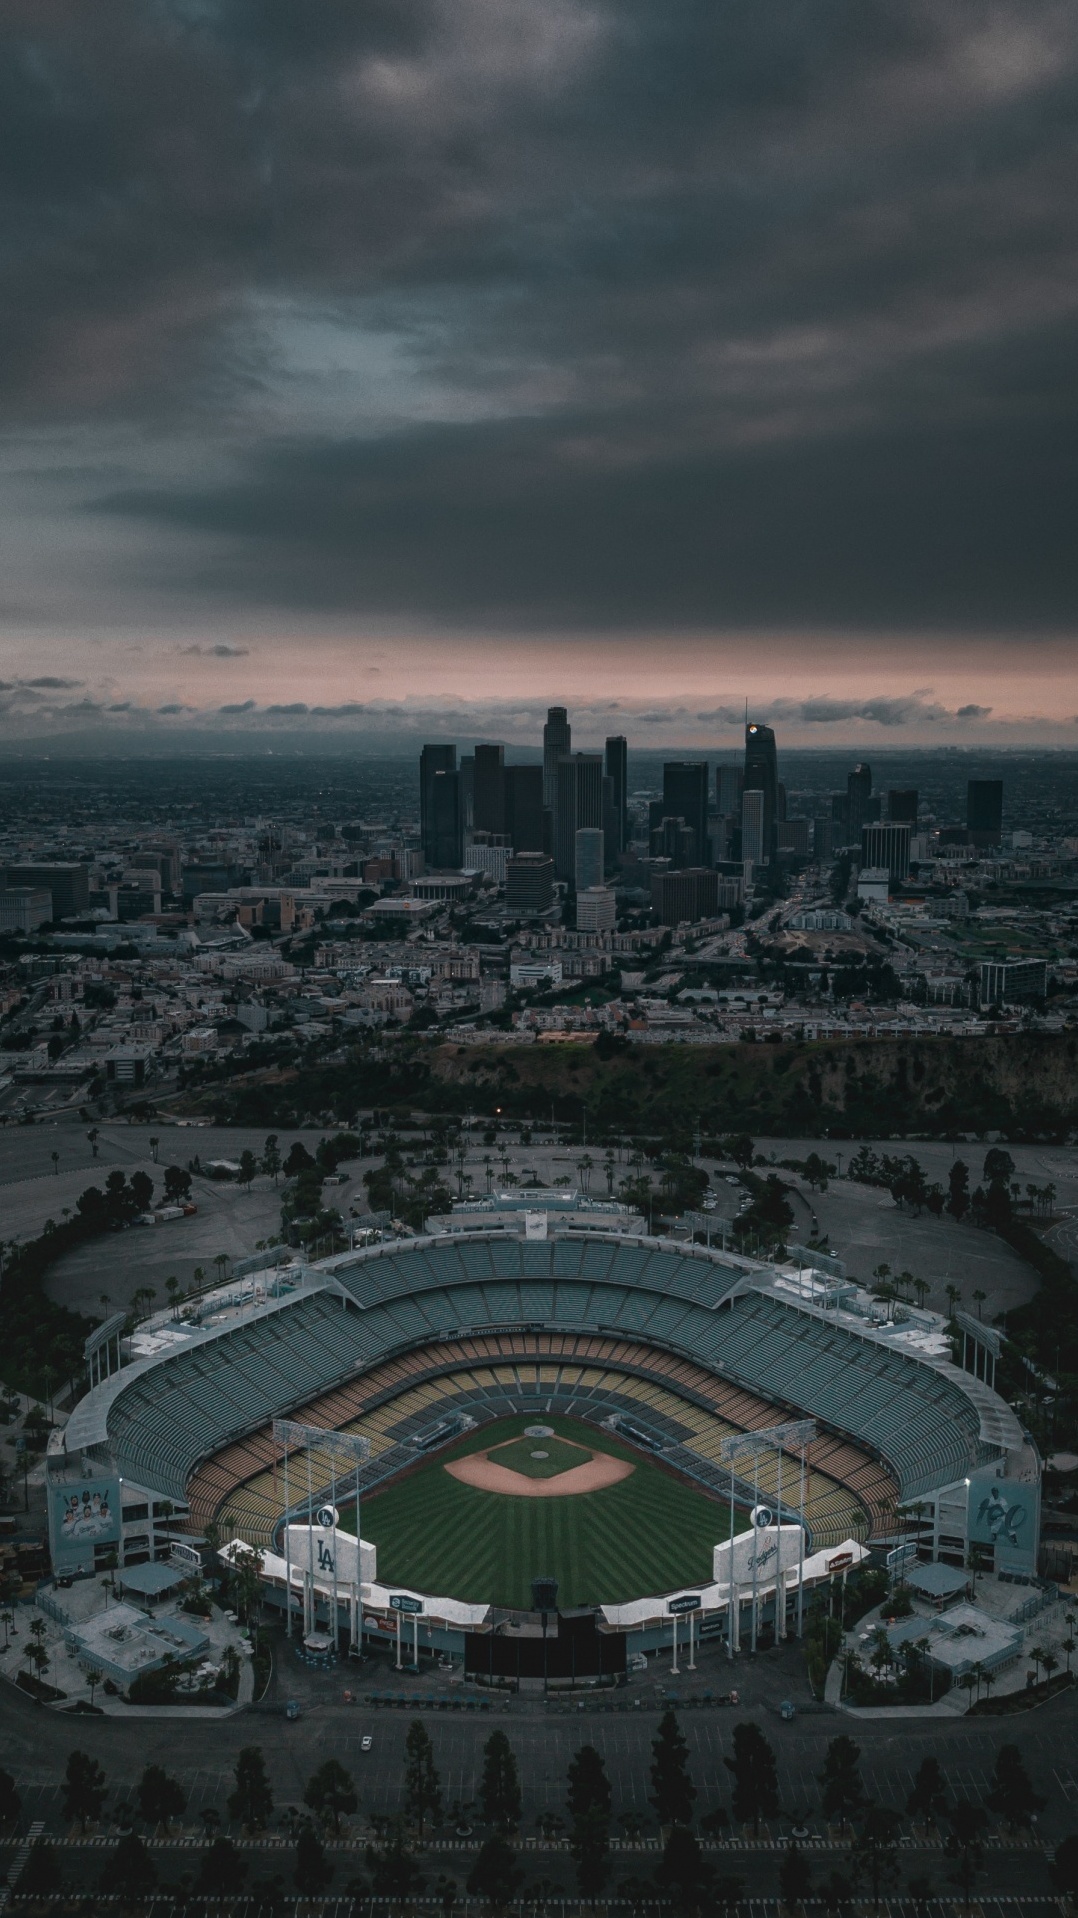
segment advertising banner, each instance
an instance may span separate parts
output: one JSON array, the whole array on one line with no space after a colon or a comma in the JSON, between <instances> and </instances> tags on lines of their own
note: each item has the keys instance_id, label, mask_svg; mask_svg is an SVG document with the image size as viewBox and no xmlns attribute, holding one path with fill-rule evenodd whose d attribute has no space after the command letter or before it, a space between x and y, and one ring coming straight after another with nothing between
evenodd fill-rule
<instances>
[{"instance_id":1,"label":"advertising banner","mask_svg":"<svg viewBox=\"0 0 1078 1918\"><path fill-rule=\"evenodd\" d=\"M93 1567L96 1549L118 1546L121 1534L120 1486L117 1478L109 1477L51 1486L48 1491L50 1549L55 1570L61 1571Z\"/></svg>"},{"instance_id":2,"label":"advertising banner","mask_svg":"<svg viewBox=\"0 0 1078 1918\"><path fill-rule=\"evenodd\" d=\"M1039 1487L1035 1484L983 1475L970 1480L967 1524L969 1542L994 1547L997 1560L1006 1569L1036 1569L1039 1522Z\"/></svg>"},{"instance_id":3,"label":"advertising banner","mask_svg":"<svg viewBox=\"0 0 1078 1918\"><path fill-rule=\"evenodd\" d=\"M757 1585L774 1582L778 1571L786 1572L797 1567L800 1561L802 1533L798 1525L757 1526L714 1548L713 1578L720 1587L728 1587L731 1579L731 1553L733 1557L733 1577L735 1585L743 1590L751 1589L755 1575Z\"/></svg>"},{"instance_id":4,"label":"advertising banner","mask_svg":"<svg viewBox=\"0 0 1078 1918\"><path fill-rule=\"evenodd\" d=\"M331 1526L317 1524L313 1527L289 1525L289 1555L293 1571L312 1571L318 1584L331 1585L335 1577L339 1585L373 1582L376 1577L376 1547L366 1540L359 1549L355 1536ZM325 1508L324 1516L329 1516L330 1508Z\"/></svg>"}]
</instances>

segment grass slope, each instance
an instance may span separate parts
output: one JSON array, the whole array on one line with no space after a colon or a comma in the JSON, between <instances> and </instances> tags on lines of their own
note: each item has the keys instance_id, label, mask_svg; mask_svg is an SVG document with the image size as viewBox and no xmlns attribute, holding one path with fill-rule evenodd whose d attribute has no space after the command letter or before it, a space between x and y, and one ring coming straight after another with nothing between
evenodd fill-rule
<instances>
[{"instance_id":1,"label":"grass slope","mask_svg":"<svg viewBox=\"0 0 1078 1918\"><path fill-rule=\"evenodd\" d=\"M599 1492L562 1498L531 1499L486 1493L458 1483L443 1470L444 1462L521 1437L530 1418L498 1421L466 1436L415 1472L362 1503L362 1534L378 1546L378 1580L466 1600L530 1608L532 1577L543 1574L557 1577L562 1607L626 1600L710 1579L713 1547L728 1535L728 1511L718 1503L661 1470L636 1449L572 1420L545 1418L560 1438L629 1459L636 1468L630 1477ZM342 1528L354 1528L354 1515L342 1515Z\"/></svg>"}]
</instances>

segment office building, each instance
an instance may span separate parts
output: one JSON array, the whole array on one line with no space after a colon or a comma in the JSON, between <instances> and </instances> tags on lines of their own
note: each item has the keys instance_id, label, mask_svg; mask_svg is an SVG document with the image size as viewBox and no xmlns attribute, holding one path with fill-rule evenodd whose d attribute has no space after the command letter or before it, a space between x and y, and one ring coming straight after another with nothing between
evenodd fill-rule
<instances>
[{"instance_id":1,"label":"office building","mask_svg":"<svg viewBox=\"0 0 1078 1918\"><path fill-rule=\"evenodd\" d=\"M617 916L615 895L613 889L600 885L595 885L582 889L578 887L576 903L576 928L582 932L606 932L614 930Z\"/></svg>"},{"instance_id":2,"label":"office building","mask_svg":"<svg viewBox=\"0 0 1078 1918\"><path fill-rule=\"evenodd\" d=\"M889 821L863 826L861 836L861 868L885 869L891 881L901 881L909 877L911 830L908 823Z\"/></svg>"},{"instance_id":3,"label":"office building","mask_svg":"<svg viewBox=\"0 0 1078 1918\"><path fill-rule=\"evenodd\" d=\"M714 917L718 911L720 875L711 868L699 867L676 872L653 873L651 879L652 908L661 923L668 926Z\"/></svg>"},{"instance_id":4,"label":"office building","mask_svg":"<svg viewBox=\"0 0 1078 1918\"><path fill-rule=\"evenodd\" d=\"M1045 960L1030 959L1010 962L982 962L980 969L979 1001L982 1006L1021 1004L1044 1000L1047 994L1047 964Z\"/></svg>"},{"instance_id":5,"label":"office building","mask_svg":"<svg viewBox=\"0 0 1078 1918\"><path fill-rule=\"evenodd\" d=\"M627 739L623 736L610 736L605 741L605 775L610 783L609 811L613 822L613 838L607 848L608 855L617 855L626 849L628 840Z\"/></svg>"},{"instance_id":6,"label":"office building","mask_svg":"<svg viewBox=\"0 0 1078 1918\"><path fill-rule=\"evenodd\" d=\"M549 911L554 904L554 863L551 857L540 852L518 852L507 861L506 876L506 904L508 909L522 917L539 916Z\"/></svg>"},{"instance_id":7,"label":"office building","mask_svg":"<svg viewBox=\"0 0 1078 1918\"><path fill-rule=\"evenodd\" d=\"M766 841L767 820L766 797L762 791L746 786L742 796L741 837L743 863L753 867L766 863Z\"/></svg>"},{"instance_id":8,"label":"office building","mask_svg":"<svg viewBox=\"0 0 1078 1918\"><path fill-rule=\"evenodd\" d=\"M720 815L740 817L742 794L745 782L743 767L730 765L717 765L716 770L716 792L717 808Z\"/></svg>"},{"instance_id":9,"label":"office building","mask_svg":"<svg viewBox=\"0 0 1078 1918\"><path fill-rule=\"evenodd\" d=\"M57 920L86 913L89 909L89 868L78 862L60 862L49 864L20 863L8 866L0 877L0 885L17 890L49 891L52 902L52 917Z\"/></svg>"},{"instance_id":10,"label":"office building","mask_svg":"<svg viewBox=\"0 0 1078 1918\"><path fill-rule=\"evenodd\" d=\"M601 887L603 881L605 849L603 829L594 827L579 827L575 835L574 872L574 887L577 892L588 888Z\"/></svg>"},{"instance_id":11,"label":"office building","mask_svg":"<svg viewBox=\"0 0 1078 1918\"><path fill-rule=\"evenodd\" d=\"M505 821L504 830L506 838L515 851L542 852L544 847L543 769L537 765L515 765L504 768Z\"/></svg>"},{"instance_id":12,"label":"office building","mask_svg":"<svg viewBox=\"0 0 1078 1918\"><path fill-rule=\"evenodd\" d=\"M870 766L866 763L858 763L847 777L846 814L846 845L860 846L862 828L870 819L870 803L872 796L872 776Z\"/></svg>"},{"instance_id":13,"label":"office building","mask_svg":"<svg viewBox=\"0 0 1078 1918\"><path fill-rule=\"evenodd\" d=\"M809 852L809 834L810 822L806 817L788 820L781 816L776 825L777 851L798 857L807 857Z\"/></svg>"},{"instance_id":14,"label":"office building","mask_svg":"<svg viewBox=\"0 0 1078 1918\"><path fill-rule=\"evenodd\" d=\"M48 890L26 887L0 889L0 932L31 933L53 919L52 895Z\"/></svg>"},{"instance_id":15,"label":"office building","mask_svg":"<svg viewBox=\"0 0 1078 1918\"><path fill-rule=\"evenodd\" d=\"M707 829L708 811L708 768L706 762L664 762L663 771L663 817L680 817L694 836L694 847L690 863L698 866L706 862L708 847Z\"/></svg>"},{"instance_id":16,"label":"office building","mask_svg":"<svg viewBox=\"0 0 1078 1918\"><path fill-rule=\"evenodd\" d=\"M474 755L463 755L459 765L459 805L461 832L464 837L469 836L474 829Z\"/></svg>"},{"instance_id":17,"label":"office building","mask_svg":"<svg viewBox=\"0 0 1078 1918\"><path fill-rule=\"evenodd\" d=\"M603 815L603 759L600 753L576 753L560 758L557 769L557 794L555 810L555 866L557 878L572 886L575 879L575 848L577 831L583 827L601 828Z\"/></svg>"},{"instance_id":18,"label":"office building","mask_svg":"<svg viewBox=\"0 0 1078 1918\"><path fill-rule=\"evenodd\" d=\"M482 834L465 843L463 857L463 869L481 873L496 885L500 886L505 884L511 848L493 835Z\"/></svg>"},{"instance_id":19,"label":"office building","mask_svg":"<svg viewBox=\"0 0 1078 1918\"><path fill-rule=\"evenodd\" d=\"M775 827L778 817L778 782L776 742L773 729L752 721L745 727L744 794L753 789L763 795L763 804L761 829L763 850L757 864L772 859L776 843ZM743 849L743 857L750 857ZM744 830L744 805L742 816Z\"/></svg>"},{"instance_id":20,"label":"office building","mask_svg":"<svg viewBox=\"0 0 1078 1918\"><path fill-rule=\"evenodd\" d=\"M650 836L650 853L652 858L668 859L673 867L680 869L703 863L698 857L695 831L680 817L663 816L652 828Z\"/></svg>"},{"instance_id":21,"label":"office building","mask_svg":"<svg viewBox=\"0 0 1078 1918\"><path fill-rule=\"evenodd\" d=\"M970 780L967 785L967 828L974 846L985 847L1001 844L1002 838L1003 780Z\"/></svg>"},{"instance_id":22,"label":"office building","mask_svg":"<svg viewBox=\"0 0 1078 1918\"><path fill-rule=\"evenodd\" d=\"M836 846L842 843L844 829L836 824L831 816L813 819L812 854L816 864L829 863L834 856Z\"/></svg>"},{"instance_id":23,"label":"office building","mask_svg":"<svg viewBox=\"0 0 1078 1918\"><path fill-rule=\"evenodd\" d=\"M456 870L461 866L464 833L461 794L461 775L459 771L439 770L433 773L429 789L427 821L423 838L424 863L433 871Z\"/></svg>"},{"instance_id":24,"label":"office building","mask_svg":"<svg viewBox=\"0 0 1078 1918\"><path fill-rule=\"evenodd\" d=\"M865 866L860 869L857 884L857 895L864 903L887 904L890 897L891 880L886 867L877 867Z\"/></svg>"},{"instance_id":25,"label":"office building","mask_svg":"<svg viewBox=\"0 0 1078 1918\"><path fill-rule=\"evenodd\" d=\"M914 829L917 823L919 794L917 789L891 789L888 794L888 817L892 822L907 823Z\"/></svg>"},{"instance_id":26,"label":"office building","mask_svg":"<svg viewBox=\"0 0 1078 1918\"><path fill-rule=\"evenodd\" d=\"M448 743L428 743L423 746L420 756L420 830L423 855L427 865L436 866L449 863L435 856L432 802L434 777L439 773L454 774L454 792L456 792L456 746Z\"/></svg>"},{"instance_id":27,"label":"office building","mask_svg":"<svg viewBox=\"0 0 1078 1918\"><path fill-rule=\"evenodd\" d=\"M565 708L553 707L548 710L547 719L543 731L543 805L552 814L556 813L558 790L558 762L571 753L571 729Z\"/></svg>"},{"instance_id":28,"label":"office building","mask_svg":"<svg viewBox=\"0 0 1078 1918\"><path fill-rule=\"evenodd\" d=\"M483 832L500 835L505 831L504 750L501 744L480 744L475 747L474 760L472 822L473 832Z\"/></svg>"}]
</instances>

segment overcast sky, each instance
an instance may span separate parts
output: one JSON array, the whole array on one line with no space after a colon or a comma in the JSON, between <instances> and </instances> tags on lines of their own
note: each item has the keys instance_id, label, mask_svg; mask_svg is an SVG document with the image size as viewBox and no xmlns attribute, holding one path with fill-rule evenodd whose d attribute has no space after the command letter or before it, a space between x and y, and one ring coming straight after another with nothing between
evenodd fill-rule
<instances>
[{"instance_id":1,"label":"overcast sky","mask_svg":"<svg viewBox=\"0 0 1078 1918\"><path fill-rule=\"evenodd\" d=\"M732 744L745 699L791 743L1045 740L1076 745L1078 11L1064 0L112 0L0 0L0 407L0 725L18 737L90 727L462 731L531 738L545 702L572 703L585 734L623 729L642 743Z\"/></svg>"}]
</instances>

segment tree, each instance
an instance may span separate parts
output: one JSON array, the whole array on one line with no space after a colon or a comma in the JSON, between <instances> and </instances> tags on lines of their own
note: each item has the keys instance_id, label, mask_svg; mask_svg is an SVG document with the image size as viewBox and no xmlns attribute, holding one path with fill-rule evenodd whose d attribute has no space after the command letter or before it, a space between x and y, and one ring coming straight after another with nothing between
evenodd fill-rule
<instances>
[{"instance_id":1,"label":"tree","mask_svg":"<svg viewBox=\"0 0 1078 1918\"><path fill-rule=\"evenodd\" d=\"M186 1808L187 1796L178 1780L169 1776L161 1765L149 1764L145 1768L136 1793L141 1817L151 1826L168 1825L172 1819L181 1817Z\"/></svg>"},{"instance_id":2,"label":"tree","mask_svg":"<svg viewBox=\"0 0 1078 1918\"><path fill-rule=\"evenodd\" d=\"M169 1165L165 1168L164 1179L164 1190L166 1201L172 1204L182 1203L189 1197L192 1181L190 1172L183 1168Z\"/></svg>"},{"instance_id":3,"label":"tree","mask_svg":"<svg viewBox=\"0 0 1078 1918\"><path fill-rule=\"evenodd\" d=\"M149 1175L140 1169L131 1174L130 1187L134 1209L138 1214L148 1211L151 1205L153 1196L153 1180Z\"/></svg>"},{"instance_id":4,"label":"tree","mask_svg":"<svg viewBox=\"0 0 1078 1918\"><path fill-rule=\"evenodd\" d=\"M829 1743L819 1781L821 1788L821 1806L824 1817L830 1820L837 1817L843 1830L848 1817L859 1810L864 1801L864 1792L859 1773L860 1749L847 1735L841 1734Z\"/></svg>"},{"instance_id":5,"label":"tree","mask_svg":"<svg viewBox=\"0 0 1078 1918\"><path fill-rule=\"evenodd\" d=\"M355 1812L358 1801L352 1777L338 1760L331 1758L323 1763L310 1778L304 1792L304 1802L323 1822L332 1821L335 1836L339 1834L341 1815Z\"/></svg>"},{"instance_id":6,"label":"tree","mask_svg":"<svg viewBox=\"0 0 1078 1918\"><path fill-rule=\"evenodd\" d=\"M227 1800L230 1818L255 1831L264 1828L272 1813L273 1799L266 1772L263 1754L259 1747L245 1747L240 1752L235 1765L235 1788Z\"/></svg>"},{"instance_id":7,"label":"tree","mask_svg":"<svg viewBox=\"0 0 1078 1918\"><path fill-rule=\"evenodd\" d=\"M570 1854L575 1865L578 1889L582 1898L595 1898L601 1893L609 1876L609 1816L597 1804L579 1814L574 1818L569 1844Z\"/></svg>"},{"instance_id":8,"label":"tree","mask_svg":"<svg viewBox=\"0 0 1078 1918\"><path fill-rule=\"evenodd\" d=\"M931 1755L922 1760L914 1779L913 1786L907 1798L907 1813L911 1816L926 1819L938 1817L945 1812L947 1797L946 1781L938 1760Z\"/></svg>"},{"instance_id":9,"label":"tree","mask_svg":"<svg viewBox=\"0 0 1078 1918\"><path fill-rule=\"evenodd\" d=\"M239 1183L249 1190L259 1167L254 1154L249 1148L245 1148L240 1154L238 1175Z\"/></svg>"},{"instance_id":10,"label":"tree","mask_svg":"<svg viewBox=\"0 0 1078 1918\"><path fill-rule=\"evenodd\" d=\"M53 1846L46 1839L38 1837L31 1846L29 1855L17 1882L17 1890L20 1895L39 1898L50 1898L60 1890L62 1879L61 1869Z\"/></svg>"},{"instance_id":11,"label":"tree","mask_svg":"<svg viewBox=\"0 0 1078 1918\"><path fill-rule=\"evenodd\" d=\"M755 1153L755 1144L749 1135L742 1133L730 1135L722 1140L722 1149L726 1155L744 1170L752 1164Z\"/></svg>"},{"instance_id":12,"label":"tree","mask_svg":"<svg viewBox=\"0 0 1078 1918\"><path fill-rule=\"evenodd\" d=\"M496 1835L484 1841L465 1885L470 1896L481 1898L496 1906L505 1906L516 1896L524 1880L524 1873L517 1864L515 1854L503 1836Z\"/></svg>"},{"instance_id":13,"label":"tree","mask_svg":"<svg viewBox=\"0 0 1078 1918\"><path fill-rule=\"evenodd\" d=\"M96 1161L98 1155L99 1145L98 1147L99 1133L98 1128L93 1127L88 1130L86 1137L91 1147L92 1157Z\"/></svg>"},{"instance_id":14,"label":"tree","mask_svg":"<svg viewBox=\"0 0 1078 1918\"><path fill-rule=\"evenodd\" d=\"M795 1842L791 1842L784 1853L779 1869L779 1886L782 1900L790 1912L811 1895L811 1880L812 1876L809 1862Z\"/></svg>"},{"instance_id":15,"label":"tree","mask_svg":"<svg viewBox=\"0 0 1078 1918\"><path fill-rule=\"evenodd\" d=\"M949 1195L946 1204L946 1209L959 1222L970 1208L968 1167L961 1160L955 1160L948 1176Z\"/></svg>"},{"instance_id":16,"label":"tree","mask_svg":"<svg viewBox=\"0 0 1078 1918\"><path fill-rule=\"evenodd\" d=\"M812 1152L806 1158L803 1169L803 1175L811 1190L827 1191L829 1177L835 1173L835 1166L824 1160L819 1154Z\"/></svg>"},{"instance_id":17,"label":"tree","mask_svg":"<svg viewBox=\"0 0 1078 1918\"><path fill-rule=\"evenodd\" d=\"M579 1749L568 1768L568 1808L572 1818L582 1817L598 1808L608 1820L611 1814L612 1798L611 1787L602 1757L592 1745L586 1744Z\"/></svg>"},{"instance_id":18,"label":"tree","mask_svg":"<svg viewBox=\"0 0 1078 1918\"><path fill-rule=\"evenodd\" d=\"M238 1896L242 1889L248 1867L230 1838L218 1836L213 1839L203 1857L195 1887L196 1893L201 1896L221 1898Z\"/></svg>"},{"instance_id":19,"label":"tree","mask_svg":"<svg viewBox=\"0 0 1078 1918\"><path fill-rule=\"evenodd\" d=\"M417 1824L420 1840L422 1840L426 1815L441 1816L442 1796L439 1778L434 1763L432 1742L422 1722L418 1719L413 1721L406 1738L405 1785L406 1814Z\"/></svg>"},{"instance_id":20,"label":"tree","mask_svg":"<svg viewBox=\"0 0 1078 1918\"><path fill-rule=\"evenodd\" d=\"M74 1749L68 1757L63 1787L63 1806L65 1819L78 1819L83 1830L100 1816L107 1792L105 1773L99 1764L86 1754Z\"/></svg>"},{"instance_id":21,"label":"tree","mask_svg":"<svg viewBox=\"0 0 1078 1918\"><path fill-rule=\"evenodd\" d=\"M267 1136L262 1157L262 1170L264 1174L273 1178L274 1187L277 1187L281 1164L281 1158L277 1135L273 1134Z\"/></svg>"},{"instance_id":22,"label":"tree","mask_svg":"<svg viewBox=\"0 0 1078 1918\"><path fill-rule=\"evenodd\" d=\"M946 1848L949 1856L956 1860L954 1879L961 1889L965 1903L969 1904L974 1883L982 1861L981 1842L987 1820L983 1809L966 1801L957 1801L950 1813L950 1829Z\"/></svg>"},{"instance_id":23,"label":"tree","mask_svg":"<svg viewBox=\"0 0 1078 1918\"><path fill-rule=\"evenodd\" d=\"M333 1876L333 1867L327 1862L323 1845L310 1820L303 1819L299 1827L296 1846L296 1861L293 1878L297 1889L303 1896L318 1896L325 1892Z\"/></svg>"},{"instance_id":24,"label":"tree","mask_svg":"<svg viewBox=\"0 0 1078 1918\"><path fill-rule=\"evenodd\" d=\"M286 1179L294 1178L304 1171L315 1170L315 1160L301 1141L295 1141L289 1151L283 1168Z\"/></svg>"},{"instance_id":25,"label":"tree","mask_svg":"<svg viewBox=\"0 0 1078 1918\"><path fill-rule=\"evenodd\" d=\"M1034 1791L1018 1747L1011 1743L1000 1748L997 1754L990 1791L987 1798L988 1807L1005 1819L1012 1830L1029 1825L1034 1814L1040 1810L1046 1801Z\"/></svg>"},{"instance_id":26,"label":"tree","mask_svg":"<svg viewBox=\"0 0 1078 1918\"><path fill-rule=\"evenodd\" d=\"M119 1842L112 1853L106 1860L101 1875L100 1888L103 1893L115 1893L125 1900L133 1902L147 1898L154 1890L157 1880L157 1871L152 1857L143 1839L137 1833L127 1833Z\"/></svg>"},{"instance_id":27,"label":"tree","mask_svg":"<svg viewBox=\"0 0 1078 1918\"><path fill-rule=\"evenodd\" d=\"M21 1809L21 1798L14 1778L6 1769L0 1768L0 1828L13 1823L18 1819Z\"/></svg>"},{"instance_id":28,"label":"tree","mask_svg":"<svg viewBox=\"0 0 1078 1918\"><path fill-rule=\"evenodd\" d=\"M725 1767L733 1774L734 1784L732 1804L735 1819L742 1823L752 1822L754 1835L758 1835L761 1818L779 1815L779 1799L774 1751L765 1736L754 1724L746 1722L735 1726L733 1736L734 1756L724 1760Z\"/></svg>"},{"instance_id":29,"label":"tree","mask_svg":"<svg viewBox=\"0 0 1078 1918\"><path fill-rule=\"evenodd\" d=\"M520 1822L521 1794L515 1758L504 1733L495 1731L484 1747L484 1764L480 1790L480 1800L484 1820L505 1830L515 1827Z\"/></svg>"},{"instance_id":30,"label":"tree","mask_svg":"<svg viewBox=\"0 0 1078 1918\"><path fill-rule=\"evenodd\" d=\"M158 1160L160 1141L159 1137L151 1136L148 1141L153 1161L156 1164Z\"/></svg>"},{"instance_id":31,"label":"tree","mask_svg":"<svg viewBox=\"0 0 1078 1918\"><path fill-rule=\"evenodd\" d=\"M424 1879L414 1859L405 1847L403 1831L398 1823L389 1830L381 1846L368 1845L366 1849L366 1864L372 1876L371 1890L375 1897L402 1900L410 1896L418 1896L423 1889Z\"/></svg>"},{"instance_id":32,"label":"tree","mask_svg":"<svg viewBox=\"0 0 1078 1918\"><path fill-rule=\"evenodd\" d=\"M856 1878L868 1886L874 1906L878 1911L882 1891L894 1885L898 1879L897 1853L901 1822L899 1814L886 1806L868 1805L860 1831L851 1849L851 1862Z\"/></svg>"},{"instance_id":33,"label":"tree","mask_svg":"<svg viewBox=\"0 0 1078 1918\"><path fill-rule=\"evenodd\" d=\"M1072 1834L1062 1840L1055 1852L1052 1863L1053 1881L1059 1894L1070 1898L1072 1904L1078 1906L1078 1835Z\"/></svg>"},{"instance_id":34,"label":"tree","mask_svg":"<svg viewBox=\"0 0 1078 1918\"><path fill-rule=\"evenodd\" d=\"M676 1714L669 1709L661 1720L657 1736L652 1742L652 1761L650 1769L652 1788L650 1800L656 1811L660 1826L691 1823L697 1793L689 1775L687 1742L680 1730Z\"/></svg>"},{"instance_id":35,"label":"tree","mask_svg":"<svg viewBox=\"0 0 1078 1918\"><path fill-rule=\"evenodd\" d=\"M683 1908L694 1910L702 1903L712 1875L704 1861L700 1846L695 1836L684 1823L673 1823L664 1846L663 1856L655 1874L656 1885L662 1891L672 1895Z\"/></svg>"}]
</instances>

